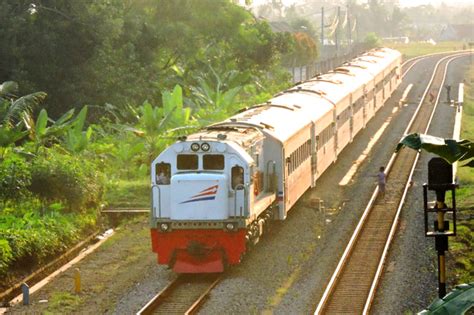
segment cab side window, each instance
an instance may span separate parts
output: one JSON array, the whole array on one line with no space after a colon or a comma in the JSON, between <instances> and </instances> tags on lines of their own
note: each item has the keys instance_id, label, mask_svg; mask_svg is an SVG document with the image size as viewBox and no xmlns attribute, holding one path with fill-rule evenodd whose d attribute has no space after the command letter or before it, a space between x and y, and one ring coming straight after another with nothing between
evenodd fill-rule
<instances>
[{"instance_id":1,"label":"cab side window","mask_svg":"<svg viewBox=\"0 0 474 315\"><path fill-rule=\"evenodd\" d=\"M231 170L231 183L232 189L243 189L244 179L244 172L242 167L238 166L234 166Z\"/></svg>"},{"instance_id":2,"label":"cab side window","mask_svg":"<svg viewBox=\"0 0 474 315\"><path fill-rule=\"evenodd\" d=\"M159 185L168 185L170 184L171 172L171 165L168 163L160 163L156 164L155 169L156 183Z\"/></svg>"}]
</instances>

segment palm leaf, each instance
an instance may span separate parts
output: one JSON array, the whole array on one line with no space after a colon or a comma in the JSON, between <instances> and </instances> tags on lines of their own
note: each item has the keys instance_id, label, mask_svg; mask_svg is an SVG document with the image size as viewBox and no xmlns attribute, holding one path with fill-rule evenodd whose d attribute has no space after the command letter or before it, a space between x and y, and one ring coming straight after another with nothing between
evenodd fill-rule
<instances>
[{"instance_id":1,"label":"palm leaf","mask_svg":"<svg viewBox=\"0 0 474 315\"><path fill-rule=\"evenodd\" d=\"M17 82L11 81L7 81L0 85L0 97L3 97L13 95L13 94L18 92L19 87Z\"/></svg>"},{"instance_id":2,"label":"palm leaf","mask_svg":"<svg viewBox=\"0 0 474 315\"><path fill-rule=\"evenodd\" d=\"M37 92L24 96L23 96L12 102L3 120L4 123L11 123L13 119L20 119L22 113L26 112L30 112L33 107L43 102L47 95L45 92Z\"/></svg>"}]
</instances>

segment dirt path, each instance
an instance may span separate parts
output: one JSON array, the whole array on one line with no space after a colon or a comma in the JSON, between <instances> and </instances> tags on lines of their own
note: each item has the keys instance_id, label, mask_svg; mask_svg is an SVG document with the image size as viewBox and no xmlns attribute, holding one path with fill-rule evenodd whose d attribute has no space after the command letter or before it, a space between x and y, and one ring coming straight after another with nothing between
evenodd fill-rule
<instances>
[{"instance_id":1,"label":"dirt path","mask_svg":"<svg viewBox=\"0 0 474 315\"><path fill-rule=\"evenodd\" d=\"M145 214L119 229L95 252L76 265L61 274L40 290L30 297L31 305L27 306L17 305L7 310L7 314L41 313L96 314L102 314L113 310L120 299L123 295L132 292L134 288L144 282L156 277L157 282L166 282L174 274L156 265L156 255L151 255L148 222L148 218ZM74 294L74 278L75 268L80 268L81 274L82 290L80 294ZM146 297L142 297L144 302Z\"/></svg>"}]
</instances>

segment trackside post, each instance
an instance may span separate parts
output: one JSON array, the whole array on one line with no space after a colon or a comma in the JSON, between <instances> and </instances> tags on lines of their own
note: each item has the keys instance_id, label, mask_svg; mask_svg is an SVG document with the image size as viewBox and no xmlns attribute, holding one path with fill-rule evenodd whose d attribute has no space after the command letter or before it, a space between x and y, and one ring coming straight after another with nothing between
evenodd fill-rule
<instances>
[{"instance_id":1,"label":"trackside post","mask_svg":"<svg viewBox=\"0 0 474 315\"><path fill-rule=\"evenodd\" d=\"M81 274L79 268L77 268L75 269L74 282L74 290L76 294L80 293L81 291Z\"/></svg>"},{"instance_id":2,"label":"trackside post","mask_svg":"<svg viewBox=\"0 0 474 315\"><path fill-rule=\"evenodd\" d=\"M23 296L23 305L29 305L29 300L30 292L29 287L26 283L22 283L21 286L21 288Z\"/></svg>"},{"instance_id":3,"label":"trackside post","mask_svg":"<svg viewBox=\"0 0 474 315\"><path fill-rule=\"evenodd\" d=\"M438 294L439 298L443 298L446 294L446 270L445 253L448 249L448 237L456 235L456 209L455 190L457 186L453 181L453 166L441 158L432 158L428 164L428 184L423 184L425 237L435 237L435 246L438 256ZM436 192L436 200L433 207L428 207L428 189ZM436 220L433 221L433 229L429 229L429 214L432 213L436 215ZM451 208L445 202L446 191L451 191ZM450 221L445 219L449 216L451 217L453 230L450 230Z\"/></svg>"}]
</instances>

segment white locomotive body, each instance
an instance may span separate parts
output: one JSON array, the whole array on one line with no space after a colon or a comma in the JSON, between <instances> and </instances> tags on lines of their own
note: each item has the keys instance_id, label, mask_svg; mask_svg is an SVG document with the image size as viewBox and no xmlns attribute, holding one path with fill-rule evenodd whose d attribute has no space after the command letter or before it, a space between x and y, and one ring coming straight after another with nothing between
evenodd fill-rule
<instances>
[{"instance_id":1,"label":"white locomotive body","mask_svg":"<svg viewBox=\"0 0 474 315\"><path fill-rule=\"evenodd\" d=\"M326 74L315 77L278 94L264 104L256 105L244 110L225 121L212 125L173 144L159 155L152 163L152 199L151 230L153 251L158 254L158 263L171 265L176 272L194 273L201 272L222 272L226 264L238 264L248 245L256 243L270 220L284 220L288 212L306 190L315 186L318 178L336 159L344 148L377 112L401 81L400 69L401 57L399 52L385 48L373 50Z\"/></svg>"}]
</instances>

